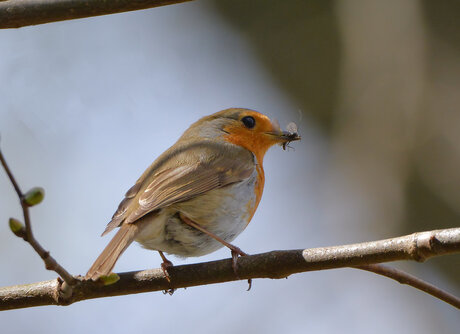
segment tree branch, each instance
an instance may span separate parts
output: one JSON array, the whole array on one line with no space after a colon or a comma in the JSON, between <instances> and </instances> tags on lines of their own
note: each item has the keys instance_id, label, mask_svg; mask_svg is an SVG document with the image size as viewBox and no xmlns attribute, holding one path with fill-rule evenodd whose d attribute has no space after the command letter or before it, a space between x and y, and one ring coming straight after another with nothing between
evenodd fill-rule
<instances>
[{"instance_id":1,"label":"tree branch","mask_svg":"<svg viewBox=\"0 0 460 334\"><path fill-rule=\"evenodd\" d=\"M0 1L0 28L14 28L60 21L125 12L150 8L185 2L193 0L112 0L108 1L96 0L10 0Z\"/></svg>"},{"instance_id":2,"label":"tree branch","mask_svg":"<svg viewBox=\"0 0 460 334\"><path fill-rule=\"evenodd\" d=\"M277 251L242 257L238 261L238 272L240 279L271 278L275 279L287 277L295 273L337 268L362 266L367 264L403 260L423 261L431 257L448 254L460 253L460 227L442 230L416 233L410 235L384 240L349 245L299 250ZM136 272L119 273L120 279L116 284L104 286L90 280L86 281L81 278L77 278L80 283L74 286L72 295L66 299L59 295L60 284L59 280L54 280L25 285L0 288L0 310L4 310L44 305L67 305L81 300L138 293L166 290L232 281L237 280L233 271L231 258L223 260L168 268L169 277L170 281L165 277L161 268ZM460 309L460 300L452 295L451 301L446 301Z\"/></svg>"},{"instance_id":3,"label":"tree branch","mask_svg":"<svg viewBox=\"0 0 460 334\"><path fill-rule=\"evenodd\" d=\"M166 278L164 270L151 270L113 275L121 279L113 285L113 277L98 281L86 280L81 277L74 277L61 266L38 242L33 236L29 212L29 207L40 203L45 195L42 188L34 188L23 194L0 149L0 162L9 178L18 196L24 215L25 227L16 219L10 217L10 227L14 234L22 238L30 244L43 260L47 269L52 270L59 274L63 279L18 286L0 288L0 310L4 310L44 305L67 305L82 300L110 296L162 290L173 292L177 288L245 279L250 283L252 278L284 278L294 273L334 268L349 267L370 271L396 280L403 284L407 284L430 294L460 309L460 299L432 285L404 272L374 263L404 260L424 261L430 257L460 252L460 228L448 229L417 233L406 236L378 241L342 246L286 251L277 251L240 258L236 276L232 260L224 260L185 266L170 267Z\"/></svg>"}]
</instances>

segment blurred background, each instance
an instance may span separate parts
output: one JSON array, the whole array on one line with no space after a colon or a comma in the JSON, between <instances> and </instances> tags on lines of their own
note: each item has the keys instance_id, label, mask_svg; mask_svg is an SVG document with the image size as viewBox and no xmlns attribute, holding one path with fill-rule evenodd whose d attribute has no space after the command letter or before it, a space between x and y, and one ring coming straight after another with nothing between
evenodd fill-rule
<instances>
[{"instance_id":1,"label":"blurred background","mask_svg":"<svg viewBox=\"0 0 460 334\"><path fill-rule=\"evenodd\" d=\"M250 226L233 242L247 253L325 246L382 239L420 231L460 226L460 42L459 1L354 1L329 1L223 0L199 1L136 12L0 31L0 102L1 147L23 190L40 185L46 189L45 202L31 210L34 232L41 243L73 274L84 274L111 237L99 237L124 194L147 166L177 139L190 124L202 116L230 107L250 107L279 120L282 126L295 120L304 139L287 152L275 147L265 157L266 183L264 197ZM457 333L460 323L458 310L416 290L372 274L349 269L298 274L286 280L255 280L249 293L245 281L178 290L173 296L152 293L85 301L66 307L48 306L0 313L3 333L162 332L279 333L334 332L375 333ZM28 283L56 278L26 243L12 235L6 223L10 216L21 218L20 206L3 170L0 174L0 286ZM406 262L393 264L458 295L460 291L460 255L435 258L423 264ZM119 272L158 267L161 261L157 254L132 244L114 268ZM224 248L208 256L184 260L171 257L175 265L230 257Z\"/></svg>"}]
</instances>

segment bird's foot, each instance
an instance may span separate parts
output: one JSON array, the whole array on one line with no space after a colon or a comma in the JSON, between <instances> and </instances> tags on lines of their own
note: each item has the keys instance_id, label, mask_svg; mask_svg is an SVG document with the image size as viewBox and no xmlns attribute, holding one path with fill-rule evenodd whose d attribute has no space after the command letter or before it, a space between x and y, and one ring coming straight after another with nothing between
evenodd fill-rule
<instances>
[{"instance_id":1,"label":"bird's foot","mask_svg":"<svg viewBox=\"0 0 460 334\"><path fill-rule=\"evenodd\" d=\"M168 269L174 266L172 262L171 261L167 259L162 251L158 251L162 259L161 268L165 277L168 281L169 282L171 282L170 276L168 272Z\"/></svg>"},{"instance_id":2,"label":"bird's foot","mask_svg":"<svg viewBox=\"0 0 460 334\"><path fill-rule=\"evenodd\" d=\"M242 250L235 246L231 245L231 247L229 247L231 251L232 259L232 267L235 274L238 279L240 279L238 272L238 257L241 256L247 256L248 254L242 251ZM252 285L252 279L248 279L248 287L247 291L249 291L251 289Z\"/></svg>"}]
</instances>

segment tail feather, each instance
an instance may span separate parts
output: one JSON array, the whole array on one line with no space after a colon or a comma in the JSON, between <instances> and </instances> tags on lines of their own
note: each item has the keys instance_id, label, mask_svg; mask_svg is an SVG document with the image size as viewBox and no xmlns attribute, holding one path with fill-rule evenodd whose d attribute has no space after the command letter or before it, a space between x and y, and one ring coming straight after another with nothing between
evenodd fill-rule
<instances>
[{"instance_id":1,"label":"tail feather","mask_svg":"<svg viewBox=\"0 0 460 334\"><path fill-rule=\"evenodd\" d=\"M125 250L132 242L135 238L139 231L139 226L136 224L127 224L122 226L96 260L87 273L85 277L87 279L97 280L99 277L110 274L116 262L121 255Z\"/></svg>"}]
</instances>

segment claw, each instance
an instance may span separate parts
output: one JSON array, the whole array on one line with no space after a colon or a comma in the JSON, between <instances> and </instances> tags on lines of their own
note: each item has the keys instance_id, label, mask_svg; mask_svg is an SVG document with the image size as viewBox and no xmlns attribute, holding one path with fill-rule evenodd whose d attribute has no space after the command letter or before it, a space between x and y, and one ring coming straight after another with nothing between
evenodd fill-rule
<instances>
[{"instance_id":1,"label":"claw","mask_svg":"<svg viewBox=\"0 0 460 334\"><path fill-rule=\"evenodd\" d=\"M235 274L238 279L240 279L239 275L238 274L238 262L237 264L239 254L233 250L231 250L232 262L232 267Z\"/></svg>"},{"instance_id":2,"label":"claw","mask_svg":"<svg viewBox=\"0 0 460 334\"><path fill-rule=\"evenodd\" d=\"M232 267L234 271L235 275L239 280L240 278L238 272L238 257L241 256L245 256L249 255L247 254L242 251L237 247L233 246L235 248L231 248L232 262ZM249 291L251 289L252 285L252 279L248 279L248 287L247 291Z\"/></svg>"}]
</instances>

